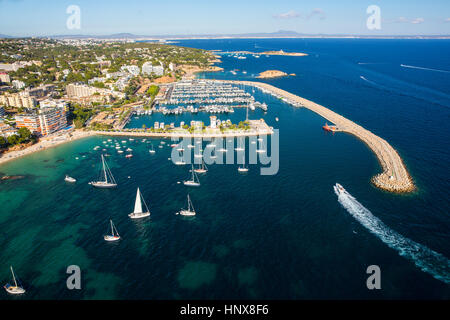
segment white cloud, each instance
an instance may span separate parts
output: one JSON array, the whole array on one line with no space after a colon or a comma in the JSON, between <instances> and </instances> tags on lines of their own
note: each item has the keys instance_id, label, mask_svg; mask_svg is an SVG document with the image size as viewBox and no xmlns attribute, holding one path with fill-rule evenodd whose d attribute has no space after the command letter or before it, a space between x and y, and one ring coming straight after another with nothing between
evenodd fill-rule
<instances>
[{"instance_id":1,"label":"white cloud","mask_svg":"<svg viewBox=\"0 0 450 320\"><path fill-rule=\"evenodd\" d=\"M321 8L314 8L309 14L305 15L303 15L293 10L291 10L287 12L273 15L274 18L281 19L302 18L308 19L308 20L316 16L321 20L325 19L326 18L325 13Z\"/></svg>"},{"instance_id":2,"label":"white cloud","mask_svg":"<svg viewBox=\"0 0 450 320\"><path fill-rule=\"evenodd\" d=\"M409 19L405 17L398 17L398 18L393 20L393 22L398 23L404 23L419 24L423 23L425 21L424 18L420 17L415 18L413 19Z\"/></svg>"},{"instance_id":3,"label":"white cloud","mask_svg":"<svg viewBox=\"0 0 450 320\"><path fill-rule=\"evenodd\" d=\"M420 24L424 22L425 21L424 18L419 18L421 17L414 19L410 22L413 24Z\"/></svg>"},{"instance_id":4,"label":"white cloud","mask_svg":"<svg viewBox=\"0 0 450 320\"><path fill-rule=\"evenodd\" d=\"M446 22L450 22L450 18L447 18L443 21Z\"/></svg>"},{"instance_id":5,"label":"white cloud","mask_svg":"<svg viewBox=\"0 0 450 320\"><path fill-rule=\"evenodd\" d=\"M283 19L287 19L296 18L300 17L300 14L293 10L292 10L285 13L277 14L273 15L274 18Z\"/></svg>"},{"instance_id":6,"label":"white cloud","mask_svg":"<svg viewBox=\"0 0 450 320\"><path fill-rule=\"evenodd\" d=\"M404 23L408 22L408 19L404 17L400 17L395 20L393 21L399 23Z\"/></svg>"}]
</instances>

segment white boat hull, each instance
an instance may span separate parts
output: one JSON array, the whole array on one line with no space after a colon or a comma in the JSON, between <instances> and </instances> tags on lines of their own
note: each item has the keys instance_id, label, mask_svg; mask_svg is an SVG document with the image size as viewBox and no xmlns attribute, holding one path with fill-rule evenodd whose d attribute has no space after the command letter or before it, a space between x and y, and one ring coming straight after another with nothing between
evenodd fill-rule
<instances>
[{"instance_id":1,"label":"white boat hull","mask_svg":"<svg viewBox=\"0 0 450 320\"><path fill-rule=\"evenodd\" d=\"M147 212L143 213L133 213L129 214L129 217L132 219L138 219L150 216L150 212Z\"/></svg>"},{"instance_id":2,"label":"white boat hull","mask_svg":"<svg viewBox=\"0 0 450 320\"><path fill-rule=\"evenodd\" d=\"M89 184L93 186L93 187L100 188L113 188L117 187L117 184L101 182L90 182Z\"/></svg>"},{"instance_id":3,"label":"white boat hull","mask_svg":"<svg viewBox=\"0 0 450 320\"><path fill-rule=\"evenodd\" d=\"M192 181L184 181L184 183L183 181L184 185L189 186L196 187L200 186L200 183Z\"/></svg>"},{"instance_id":4,"label":"white boat hull","mask_svg":"<svg viewBox=\"0 0 450 320\"><path fill-rule=\"evenodd\" d=\"M4 288L8 293L16 295L19 294L24 294L26 292L24 288L12 286L8 284L4 286Z\"/></svg>"},{"instance_id":5,"label":"white boat hull","mask_svg":"<svg viewBox=\"0 0 450 320\"><path fill-rule=\"evenodd\" d=\"M187 216L195 216L196 214L196 212L192 211L185 210L181 210L178 214L180 215Z\"/></svg>"},{"instance_id":6,"label":"white boat hull","mask_svg":"<svg viewBox=\"0 0 450 320\"><path fill-rule=\"evenodd\" d=\"M104 238L105 241L111 242L120 240L120 236L117 236L105 235Z\"/></svg>"}]
</instances>

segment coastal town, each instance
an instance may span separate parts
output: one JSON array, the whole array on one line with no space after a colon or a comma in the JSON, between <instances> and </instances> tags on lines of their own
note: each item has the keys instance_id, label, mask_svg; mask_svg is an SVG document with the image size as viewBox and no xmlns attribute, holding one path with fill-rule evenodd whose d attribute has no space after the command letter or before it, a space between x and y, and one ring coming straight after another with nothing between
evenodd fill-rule
<instances>
[{"instance_id":1,"label":"coastal town","mask_svg":"<svg viewBox=\"0 0 450 320\"><path fill-rule=\"evenodd\" d=\"M378 157L383 172L372 178L373 185L390 192L411 192L416 188L398 153L384 140L347 119L320 105L264 83L256 82L196 79L194 74L204 71L220 71L220 57L213 52L157 43L125 43L78 40L62 41L38 39L22 40L2 40L0 46L5 57L0 65L0 79L3 83L0 87L0 163L45 148L90 135L136 136L172 138L191 137L227 137L272 135L273 129L262 119L249 121L248 112L258 108L265 112L269 109L266 103L257 101L253 95L243 89L244 86L266 92L296 107L305 107L327 119L335 125L323 126L326 131L351 133L366 143ZM140 128L127 128L131 117L156 114L169 115L195 114L199 112L211 114L208 122L194 120L189 122L155 121L149 126L144 125ZM233 114L236 108L245 108L247 116L238 123L232 123L227 116ZM256 77L261 79L288 76L288 74L277 70L267 70ZM300 56L305 54L277 51L264 53L275 55ZM257 57L256 53L235 52L238 58L250 54Z\"/></svg>"}]
</instances>

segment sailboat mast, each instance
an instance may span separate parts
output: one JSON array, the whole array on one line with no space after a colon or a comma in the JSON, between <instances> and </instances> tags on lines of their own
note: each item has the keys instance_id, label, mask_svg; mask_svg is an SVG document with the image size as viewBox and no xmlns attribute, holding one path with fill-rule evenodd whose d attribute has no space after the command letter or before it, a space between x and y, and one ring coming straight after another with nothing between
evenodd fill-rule
<instances>
[{"instance_id":1,"label":"sailboat mast","mask_svg":"<svg viewBox=\"0 0 450 320\"><path fill-rule=\"evenodd\" d=\"M114 237L114 232L112 219L111 221L110 219L111 228L111 232Z\"/></svg>"},{"instance_id":2,"label":"sailboat mast","mask_svg":"<svg viewBox=\"0 0 450 320\"><path fill-rule=\"evenodd\" d=\"M247 102L246 115L246 121L248 121L248 108L249 102Z\"/></svg>"},{"instance_id":3,"label":"sailboat mast","mask_svg":"<svg viewBox=\"0 0 450 320\"><path fill-rule=\"evenodd\" d=\"M17 283L14 272L13 273L13 269L11 265L10 267L12 274L15 285L15 287L17 287Z\"/></svg>"},{"instance_id":4,"label":"sailboat mast","mask_svg":"<svg viewBox=\"0 0 450 320\"><path fill-rule=\"evenodd\" d=\"M103 154L102 155L102 162L104 174L105 181L106 183L108 182L106 170L105 166L105 162Z\"/></svg>"}]
</instances>

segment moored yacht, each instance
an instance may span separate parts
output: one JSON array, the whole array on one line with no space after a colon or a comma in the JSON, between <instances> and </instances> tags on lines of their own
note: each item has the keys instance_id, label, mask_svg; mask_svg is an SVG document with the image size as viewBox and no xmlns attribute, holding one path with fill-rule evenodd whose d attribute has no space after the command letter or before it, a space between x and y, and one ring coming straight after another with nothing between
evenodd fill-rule
<instances>
[{"instance_id":1,"label":"moored yacht","mask_svg":"<svg viewBox=\"0 0 450 320\"><path fill-rule=\"evenodd\" d=\"M23 294L25 293L25 289L22 287L18 285L14 272L12 266L10 266L10 268L13 278L14 285L7 283L4 287L4 288L8 293L16 295L19 294Z\"/></svg>"},{"instance_id":2,"label":"moored yacht","mask_svg":"<svg viewBox=\"0 0 450 320\"><path fill-rule=\"evenodd\" d=\"M104 240L110 242L116 241L120 240L120 236L115 226L112 221L113 220L110 220L111 232L111 234L105 235L104 236Z\"/></svg>"},{"instance_id":3,"label":"moored yacht","mask_svg":"<svg viewBox=\"0 0 450 320\"><path fill-rule=\"evenodd\" d=\"M196 214L196 213L189 195L188 193L187 200L188 204L187 209L182 209L178 212L176 213L177 215L190 216L195 216Z\"/></svg>"},{"instance_id":4,"label":"moored yacht","mask_svg":"<svg viewBox=\"0 0 450 320\"><path fill-rule=\"evenodd\" d=\"M67 182L71 183L75 183L76 181L76 179L67 175L66 175L64 180Z\"/></svg>"},{"instance_id":5,"label":"moored yacht","mask_svg":"<svg viewBox=\"0 0 450 320\"><path fill-rule=\"evenodd\" d=\"M94 181L88 183L94 187L101 188L113 188L117 186L117 184L105 160L103 154L101 155L102 161L102 165L101 176L98 181Z\"/></svg>"},{"instance_id":6,"label":"moored yacht","mask_svg":"<svg viewBox=\"0 0 450 320\"><path fill-rule=\"evenodd\" d=\"M133 219L137 219L150 216L150 212L147 206L143 197L140 192L140 190L138 187L137 191L135 203L134 212L130 214L129 213L129 217ZM143 211L142 204L143 201L146 211Z\"/></svg>"},{"instance_id":7,"label":"moored yacht","mask_svg":"<svg viewBox=\"0 0 450 320\"><path fill-rule=\"evenodd\" d=\"M194 170L194 166L192 164L192 170L191 168L192 175L191 180L183 181L184 185L188 186L192 186L196 187L200 186L200 182L196 173Z\"/></svg>"}]
</instances>

